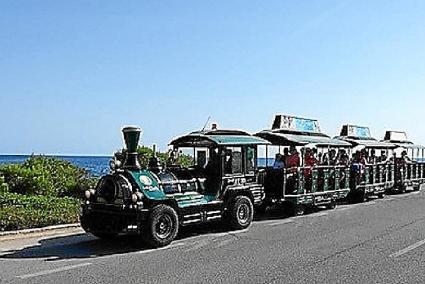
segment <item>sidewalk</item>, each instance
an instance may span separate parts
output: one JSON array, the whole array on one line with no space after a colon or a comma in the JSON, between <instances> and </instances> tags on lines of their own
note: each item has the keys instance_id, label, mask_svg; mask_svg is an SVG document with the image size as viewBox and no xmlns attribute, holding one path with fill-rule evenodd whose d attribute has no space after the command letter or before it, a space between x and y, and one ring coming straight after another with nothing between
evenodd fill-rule
<instances>
[{"instance_id":1,"label":"sidewalk","mask_svg":"<svg viewBox=\"0 0 425 284\"><path fill-rule=\"evenodd\" d=\"M80 233L84 233L78 222L73 224L65 224L61 225L51 226L41 228L23 229L25 230L10 231L0 232L0 243L12 240L28 238L33 238L37 237L50 236L60 234L64 234L68 233L71 234Z\"/></svg>"}]
</instances>

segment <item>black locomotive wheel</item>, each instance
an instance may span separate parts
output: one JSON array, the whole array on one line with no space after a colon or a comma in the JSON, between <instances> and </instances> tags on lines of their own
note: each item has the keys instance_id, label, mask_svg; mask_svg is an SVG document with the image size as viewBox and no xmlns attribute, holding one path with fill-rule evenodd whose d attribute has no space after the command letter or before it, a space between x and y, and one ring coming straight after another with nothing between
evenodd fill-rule
<instances>
[{"instance_id":1,"label":"black locomotive wheel","mask_svg":"<svg viewBox=\"0 0 425 284\"><path fill-rule=\"evenodd\" d=\"M253 205L251 201L248 197L244 196L239 196L235 198L230 206L227 219L229 227L234 230L239 230L244 229L249 227L253 219L254 211Z\"/></svg>"},{"instance_id":2,"label":"black locomotive wheel","mask_svg":"<svg viewBox=\"0 0 425 284\"><path fill-rule=\"evenodd\" d=\"M174 240L178 233L179 225L178 216L176 212L172 207L165 205L157 205L152 211L146 223L142 225L143 229L142 234L142 238L145 243L151 247L156 248L165 246L169 244Z\"/></svg>"}]
</instances>

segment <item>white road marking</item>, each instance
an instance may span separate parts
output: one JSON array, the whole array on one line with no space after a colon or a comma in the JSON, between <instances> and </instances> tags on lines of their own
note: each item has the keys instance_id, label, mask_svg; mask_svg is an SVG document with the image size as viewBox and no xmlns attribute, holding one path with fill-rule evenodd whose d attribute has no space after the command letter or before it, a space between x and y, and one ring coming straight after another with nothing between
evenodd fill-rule
<instances>
[{"instance_id":1,"label":"white road marking","mask_svg":"<svg viewBox=\"0 0 425 284\"><path fill-rule=\"evenodd\" d=\"M395 258L403 255L425 244L425 239L424 239L408 247L390 255L391 258Z\"/></svg>"},{"instance_id":2,"label":"white road marking","mask_svg":"<svg viewBox=\"0 0 425 284\"><path fill-rule=\"evenodd\" d=\"M35 277L47 275L65 271L67 271L78 268L88 266L93 264L91 263L82 263L74 265L60 267L60 268L43 271L38 272L36 273L23 275L17 276L16 277L20 279L27 279Z\"/></svg>"}]
</instances>

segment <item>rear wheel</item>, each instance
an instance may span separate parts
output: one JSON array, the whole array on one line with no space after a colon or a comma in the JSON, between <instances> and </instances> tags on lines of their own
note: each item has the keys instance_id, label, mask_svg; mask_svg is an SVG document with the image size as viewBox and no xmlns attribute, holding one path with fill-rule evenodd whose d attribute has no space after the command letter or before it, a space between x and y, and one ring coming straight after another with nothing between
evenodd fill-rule
<instances>
[{"instance_id":1,"label":"rear wheel","mask_svg":"<svg viewBox=\"0 0 425 284\"><path fill-rule=\"evenodd\" d=\"M251 201L248 197L244 196L237 196L233 201L229 209L228 216L228 220L230 229L236 230L240 230L249 227L253 219L253 215L254 211L253 205Z\"/></svg>"},{"instance_id":2,"label":"rear wheel","mask_svg":"<svg viewBox=\"0 0 425 284\"><path fill-rule=\"evenodd\" d=\"M178 216L176 212L172 207L165 205L159 205L154 207L148 219L142 228L143 228L142 234L142 238L145 243L154 248L161 247L165 246L169 244L174 240L178 233L179 225Z\"/></svg>"}]
</instances>

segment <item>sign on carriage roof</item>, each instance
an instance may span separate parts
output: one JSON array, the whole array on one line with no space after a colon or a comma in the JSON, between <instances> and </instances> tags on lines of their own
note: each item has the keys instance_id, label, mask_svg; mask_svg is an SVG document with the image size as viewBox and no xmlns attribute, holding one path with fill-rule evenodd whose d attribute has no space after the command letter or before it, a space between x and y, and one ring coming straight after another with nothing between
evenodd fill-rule
<instances>
[{"instance_id":1,"label":"sign on carriage roof","mask_svg":"<svg viewBox=\"0 0 425 284\"><path fill-rule=\"evenodd\" d=\"M355 137L360 138L371 138L370 128L366 127L351 125L344 125L341 131L341 136Z\"/></svg>"},{"instance_id":2,"label":"sign on carriage roof","mask_svg":"<svg viewBox=\"0 0 425 284\"><path fill-rule=\"evenodd\" d=\"M289 130L303 132L311 132L320 133L320 129L318 121L313 119L309 119L292 116L280 114L276 115L272 126L272 130L276 130L280 129L285 130Z\"/></svg>"},{"instance_id":3,"label":"sign on carriage roof","mask_svg":"<svg viewBox=\"0 0 425 284\"><path fill-rule=\"evenodd\" d=\"M399 131L387 131L385 135L385 136L384 140L388 141L401 142L408 142L407 134L405 132Z\"/></svg>"}]
</instances>

